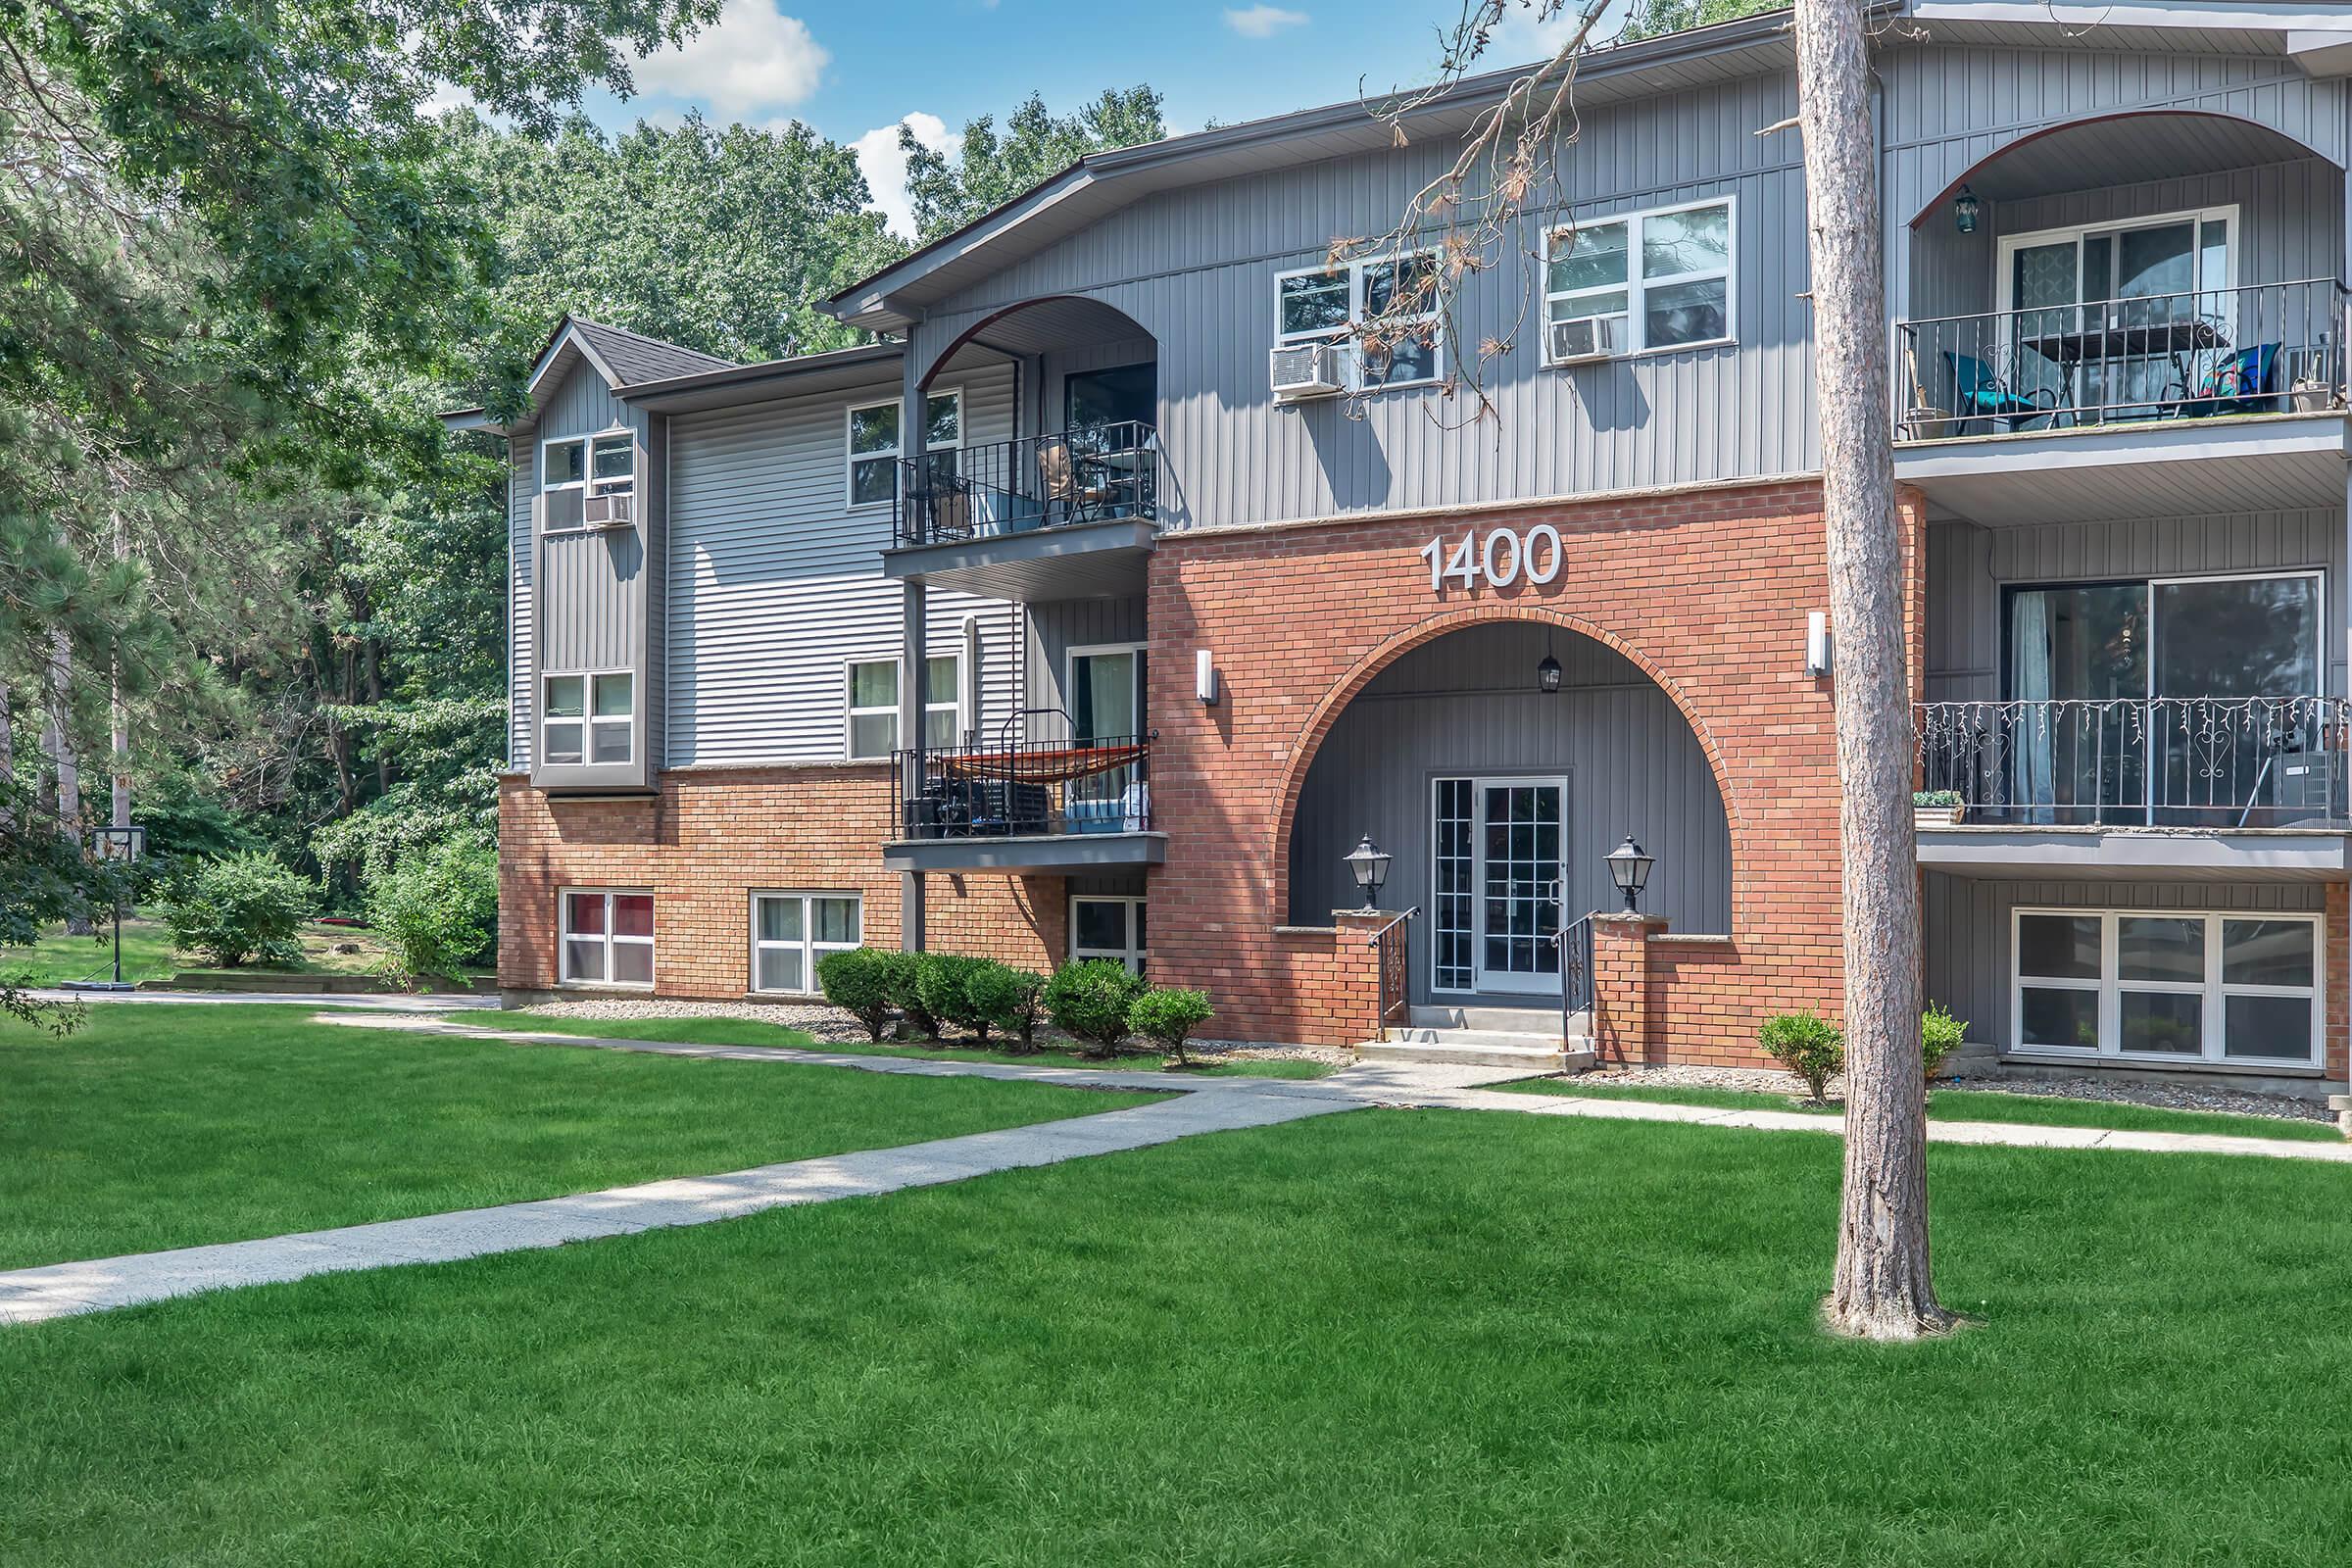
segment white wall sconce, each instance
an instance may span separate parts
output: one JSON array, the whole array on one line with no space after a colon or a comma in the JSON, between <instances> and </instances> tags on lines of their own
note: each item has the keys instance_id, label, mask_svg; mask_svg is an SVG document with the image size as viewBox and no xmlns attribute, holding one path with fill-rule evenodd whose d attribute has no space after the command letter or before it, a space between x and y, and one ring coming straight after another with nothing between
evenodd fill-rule
<instances>
[{"instance_id":1,"label":"white wall sconce","mask_svg":"<svg viewBox=\"0 0 2352 1568\"><path fill-rule=\"evenodd\" d=\"M1819 678L1829 675L1832 662L1832 650L1829 626L1826 612L1807 612L1805 654L1805 672L1810 677Z\"/></svg>"},{"instance_id":2,"label":"white wall sconce","mask_svg":"<svg viewBox=\"0 0 2352 1568\"><path fill-rule=\"evenodd\" d=\"M1215 706L1219 700L1219 678L1210 650L1202 649L1196 653L1196 694L1202 706Z\"/></svg>"}]
</instances>

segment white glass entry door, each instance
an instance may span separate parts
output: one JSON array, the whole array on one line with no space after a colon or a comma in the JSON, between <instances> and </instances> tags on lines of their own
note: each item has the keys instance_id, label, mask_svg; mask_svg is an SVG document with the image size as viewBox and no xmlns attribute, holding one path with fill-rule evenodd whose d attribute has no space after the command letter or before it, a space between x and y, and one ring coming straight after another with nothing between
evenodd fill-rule
<instances>
[{"instance_id":1,"label":"white glass entry door","mask_svg":"<svg viewBox=\"0 0 2352 1568\"><path fill-rule=\"evenodd\" d=\"M1436 904L1437 990L1556 995L1560 984L1557 938L1562 910L1565 780L1557 777L1440 780L1435 797L1434 838L1440 882Z\"/></svg>"}]
</instances>

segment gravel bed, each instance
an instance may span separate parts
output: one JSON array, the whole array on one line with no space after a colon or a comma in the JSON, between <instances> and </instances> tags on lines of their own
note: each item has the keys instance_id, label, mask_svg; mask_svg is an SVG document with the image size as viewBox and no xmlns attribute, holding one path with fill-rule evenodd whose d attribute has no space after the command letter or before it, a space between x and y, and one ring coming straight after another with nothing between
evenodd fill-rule
<instances>
[{"instance_id":1,"label":"gravel bed","mask_svg":"<svg viewBox=\"0 0 2352 1568\"><path fill-rule=\"evenodd\" d=\"M541 1003L528 1009L537 1014L610 1020L679 1018L738 1018L803 1030L821 1044L862 1044L870 1040L866 1028L847 1012L823 1004L776 1004L663 1000L583 999ZM1211 1064L1258 1060L1301 1060L1337 1067L1353 1062L1353 1053L1340 1049L1198 1040L1192 1042L1191 1054ZM1040 1042L1075 1049L1075 1043L1050 1031L1039 1031ZM1002 1049L992 1040L991 1049Z\"/></svg>"},{"instance_id":2,"label":"gravel bed","mask_svg":"<svg viewBox=\"0 0 2352 1568\"><path fill-rule=\"evenodd\" d=\"M1936 1079L1936 1086L2008 1094L2074 1099L2164 1108L2210 1111L2283 1119L2330 1122L2335 1119L2323 1101L2236 1090L2218 1085L2131 1082L2089 1075L2043 1079L1979 1075ZM1575 1081L1634 1087L1706 1087L1799 1096L1804 1092L1803 1080L1782 1070L1696 1066L1669 1066L1653 1068L1607 1068L1581 1075ZM1842 1095L1842 1078L1832 1078L1828 1088L1833 1101Z\"/></svg>"}]
</instances>

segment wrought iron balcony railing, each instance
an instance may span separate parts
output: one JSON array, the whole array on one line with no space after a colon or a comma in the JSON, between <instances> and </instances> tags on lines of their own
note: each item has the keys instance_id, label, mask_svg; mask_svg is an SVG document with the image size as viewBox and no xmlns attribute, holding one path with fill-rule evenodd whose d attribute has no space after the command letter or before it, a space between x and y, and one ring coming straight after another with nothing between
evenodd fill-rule
<instances>
[{"instance_id":1,"label":"wrought iron balcony railing","mask_svg":"<svg viewBox=\"0 0 2352 1568\"><path fill-rule=\"evenodd\" d=\"M2067 430L2128 420L2192 419L2264 413L2315 413L2346 406L2346 294L2330 277L1907 321L1901 327L1896 377L1898 439L1915 440L2020 431Z\"/></svg>"},{"instance_id":2,"label":"wrought iron balcony railing","mask_svg":"<svg viewBox=\"0 0 2352 1568\"><path fill-rule=\"evenodd\" d=\"M1063 742L1040 742L1011 739L896 754L894 778L903 796L903 836L911 840L1139 832L1151 827L1150 754L1153 734L1131 734Z\"/></svg>"},{"instance_id":3,"label":"wrought iron balcony railing","mask_svg":"<svg viewBox=\"0 0 2352 1568\"><path fill-rule=\"evenodd\" d=\"M2346 741L2352 707L2343 698L2299 697L1932 703L1917 708L1919 789L1958 795L1966 823L2005 825L2112 825L2228 829L2347 824Z\"/></svg>"},{"instance_id":4,"label":"wrought iron balcony railing","mask_svg":"<svg viewBox=\"0 0 2352 1568\"><path fill-rule=\"evenodd\" d=\"M1086 426L1067 432L935 452L900 464L900 496L894 515L894 536L899 547L964 541L1118 518L1155 519L1160 486L1160 448L1155 428L1142 422L1124 421Z\"/></svg>"}]
</instances>

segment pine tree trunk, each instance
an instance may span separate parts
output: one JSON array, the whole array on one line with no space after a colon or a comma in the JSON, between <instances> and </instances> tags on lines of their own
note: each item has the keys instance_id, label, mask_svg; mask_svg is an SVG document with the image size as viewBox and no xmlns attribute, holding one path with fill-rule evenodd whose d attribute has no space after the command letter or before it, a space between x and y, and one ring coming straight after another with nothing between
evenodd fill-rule
<instances>
[{"instance_id":1,"label":"pine tree trunk","mask_svg":"<svg viewBox=\"0 0 2352 1568\"><path fill-rule=\"evenodd\" d=\"M15 805L14 715L13 693L5 681L0 681L0 831L13 831L16 827Z\"/></svg>"},{"instance_id":2,"label":"pine tree trunk","mask_svg":"<svg viewBox=\"0 0 2352 1568\"><path fill-rule=\"evenodd\" d=\"M65 632L53 632L48 673L48 717L42 739L55 783L55 804L59 833L78 848L82 839L81 784L78 763L73 741L71 700L72 649ZM87 909L77 907L67 921L68 933L74 936L90 935L95 929Z\"/></svg>"},{"instance_id":3,"label":"pine tree trunk","mask_svg":"<svg viewBox=\"0 0 2352 1568\"><path fill-rule=\"evenodd\" d=\"M1797 0L1795 20L1805 161L1835 674L1835 708L1840 787L1847 1059L1843 1196L1834 1289L1824 1308L1833 1331L1875 1340L1911 1339L1951 1326L1931 1283L1925 1158L1925 1083L1921 1057L1918 890L1911 794L1912 730L1902 619L1902 561L1894 500L1882 235L1869 59L1862 0Z\"/></svg>"}]
</instances>

